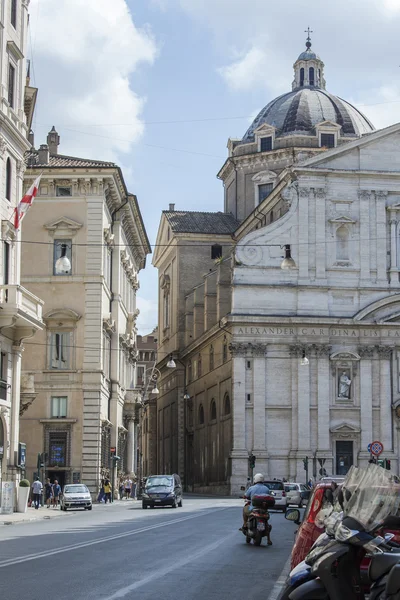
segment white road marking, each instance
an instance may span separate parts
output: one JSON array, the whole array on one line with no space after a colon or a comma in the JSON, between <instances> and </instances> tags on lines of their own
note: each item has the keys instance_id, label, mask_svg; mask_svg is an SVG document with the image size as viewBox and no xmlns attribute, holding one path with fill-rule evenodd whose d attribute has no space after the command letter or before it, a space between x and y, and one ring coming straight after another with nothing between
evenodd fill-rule
<instances>
[{"instance_id":1,"label":"white road marking","mask_svg":"<svg viewBox=\"0 0 400 600\"><path fill-rule=\"evenodd\" d=\"M283 569L272 590L267 600L277 600L279 595L281 592L286 582L287 576L290 571L290 566L291 559L290 555L285 564Z\"/></svg>"},{"instance_id":2,"label":"white road marking","mask_svg":"<svg viewBox=\"0 0 400 600\"><path fill-rule=\"evenodd\" d=\"M95 545L114 540L135 535L155 529L177 524L189 520L205 516L214 512L218 512L225 509L221 508L214 509L202 512L202 513L168 521L153 525L101 538L85 542L78 543L60 548L53 549L48 551L28 555L16 558L5 560L0 562L0 568L8 567L13 565L51 556L90 546Z\"/></svg>"},{"instance_id":3,"label":"white road marking","mask_svg":"<svg viewBox=\"0 0 400 600\"><path fill-rule=\"evenodd\" d=\"M171 565L162 569L158 569L146 577L134 583L119 590L111 596L107 596L107 600L114 600L124 598L129 593L145 585L154 580L164 576L178 569L179 570L190 563L195 561L205 555L211 552L223 544L230 538L237 535L236 531L228 535L209 545L204 547L199 551L177 562L175 562Z\"/></svg>"}]
</instances>

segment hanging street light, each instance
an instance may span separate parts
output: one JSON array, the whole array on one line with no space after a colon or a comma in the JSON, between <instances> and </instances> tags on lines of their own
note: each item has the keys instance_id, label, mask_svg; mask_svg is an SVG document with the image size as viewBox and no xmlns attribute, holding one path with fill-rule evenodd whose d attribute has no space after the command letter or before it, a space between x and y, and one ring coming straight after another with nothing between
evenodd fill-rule
<instances>
[{"instance_id":1,"label":"hanging street light","mask_svg":"<svg viewBox=\"0 0 400 600\"><path fill-rule=\"evenodd\" d=\"M297 266L294 260L291 256L291 244L287 244L283 246L285 253L284 259L283 260L281 264L281 269L284 270L288 270L297 269Z\"/></svg>"},{"instance_id":2,"label":"hanging street light","mask_svg":"<svg viewBox=\"0 0 400 600\"><path fill-rule=\"evenodd\" d=\"M170 369L176 368L176 364L171 354L169 359L166 365L167 367L168 368L172 368Z\"/></svg>"},{"instance_id":3,"label":"hanging street light","mask_svg":"<svg viewBox=\"0 0 400 600\"><path fill-rule=\"evenodd\" d=\"M61 246L61 256L57 260L55 264L55 271L56 275L65 275L71 273L71 263L69 259L66 255L67 249L67 244L64 242Z\"/></svg>"}]
</instances>

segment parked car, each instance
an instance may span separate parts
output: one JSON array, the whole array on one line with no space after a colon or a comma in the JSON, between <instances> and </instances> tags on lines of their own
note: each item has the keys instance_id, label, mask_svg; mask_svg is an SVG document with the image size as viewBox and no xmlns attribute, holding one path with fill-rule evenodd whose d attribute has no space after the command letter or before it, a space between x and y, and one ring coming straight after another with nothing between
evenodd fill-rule
<instances>
[{"instance_id":1,"label":"parked car","mask_svg":"<svg viewBox=\"0 0 400 600\"><path fill-rule=\"evenodd\" d=\"M287 505L295 505L300 508L308 501L310 494L310 489L305 485L301 483L294 483L290 482L284 484L284 488L286 493L287 499Z\"/></svg>"},{"instance_id":2,"label":"parked car","mask_svg":"<svg viewBox=\"0 0 400 600\"><path fill-rule=\"evenodd\" d=\"M275 500L275 504L274 508L278 510L282 510L282 512L285 512L287 507L287 499L285 490L283 482L278 480L269 480L262 482L267 486L268 486Z\"/></svg>"},{"instance_id":3,"label":"parked car","mask_svg":"<svg viewBox=\"0 0 400 600\"><path fill-rule=\"evenodd\" d=\"M147 478L144 490L142 494L142 508L144 509L148 507L154 508L156 506L170 506L174 508L182 507L182 486L180 478L176 473L171 475L160 475L150 476Z\"/></svg>"},{"instance_id":4,"label":"parked car","mask_svg":"<svg viewBox=\"0 0 400 600\"><path fill-rule=\"evenodd\" d=\"M302 522L298 521L299 527L295 536L295 540L291 555L291 569L295 568L300 562L304 560L317 538L323 533L324 528L318 518L319 512L328 505L332 498L332 494L327 492L327 490L331 491L331 482L334 478L324 478L324 480L316 485L311 491L310 497L304 514ZM378 531L376 535L381 535L385 533L394 533L393 541L400 543L400 531L386 528L384 531ZM365 580L369 563L369 559L364 559L362 565L362 574ZM340 481L337 476L334 479L338 485L345 480L343 476ZM298 512L299 517L301 512L290 508L288 512Z\"/></svg>"},{"instance_id":5,"label":"parked car","mask_svg":"<svg viewBox=\"0 0 400 600\"><path fill-rule=\"evenodd\" d=\"M61 510L67 511L68 508L83 508L86 510L92 510L92 501L91 496L89 490L86 485L82 484L68 484L64 486L62 497L61 495L60 506Z\"/></svg>"}]
</instances>

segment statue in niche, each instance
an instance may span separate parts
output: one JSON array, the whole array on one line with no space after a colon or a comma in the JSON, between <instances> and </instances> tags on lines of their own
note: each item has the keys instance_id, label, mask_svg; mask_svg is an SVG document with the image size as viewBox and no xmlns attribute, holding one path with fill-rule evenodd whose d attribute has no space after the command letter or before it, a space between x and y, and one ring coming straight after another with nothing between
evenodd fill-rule
<instances>
[{"instance_id":1,"label":"statue in niche","mask_svg":"<svg viewBox=\"0 0 400 600\"><path fill-rule=\"evenodd\" d=\"M342 372L339 377L338 386L338 397L344 399L350 399L350 392L351 380L348 375L349 375L348 371L342 371Z\"/></svg>"}]
</instances>

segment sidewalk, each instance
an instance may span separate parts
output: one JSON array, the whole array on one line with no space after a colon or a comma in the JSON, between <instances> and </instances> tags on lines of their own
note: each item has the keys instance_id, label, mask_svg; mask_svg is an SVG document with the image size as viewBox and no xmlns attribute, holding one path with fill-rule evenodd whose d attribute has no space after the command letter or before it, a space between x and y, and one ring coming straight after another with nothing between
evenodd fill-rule
<instances>
[{"instance_id":1,"label":"sidewalk","mask_svg":"<svg viewBox=\"0 0 400 600\"><path fill-rule=\"evenodd\" d=\"M28 507L26 513L19 513L15 512L10 515L4 514L0 514L0 527L6 525L11 525L26 522L31 522L41 520L46 520L60 517L68 515L73 515L77 513L73 510L61 511L60 508L55 509L51 506L48 510L46 507L42 507L36 510L34 507ZM126 503L122 500L114 500L114 502L106 506L117 506ZM93 509L95 510L106 505L103 503L93 502ZM133 501L134 504L137 504L137 501Z\"/></svg>"},{"instance_id":2,"label":"sidewalk","mask_svg":"<svg viewBox=\"0 0 400 600\"><path fill-rule=\"evenodd\" d=\"M62 511L59 509L42 507L36 510L34 507L28 507L26 513L19 513L15 512L12 514L0 514L0 527L3 525L11 525L20 523L25 522L30 522L39 520L56 518L59 517L64 516L69 513Z\"/></svg>"}]
</instances>

